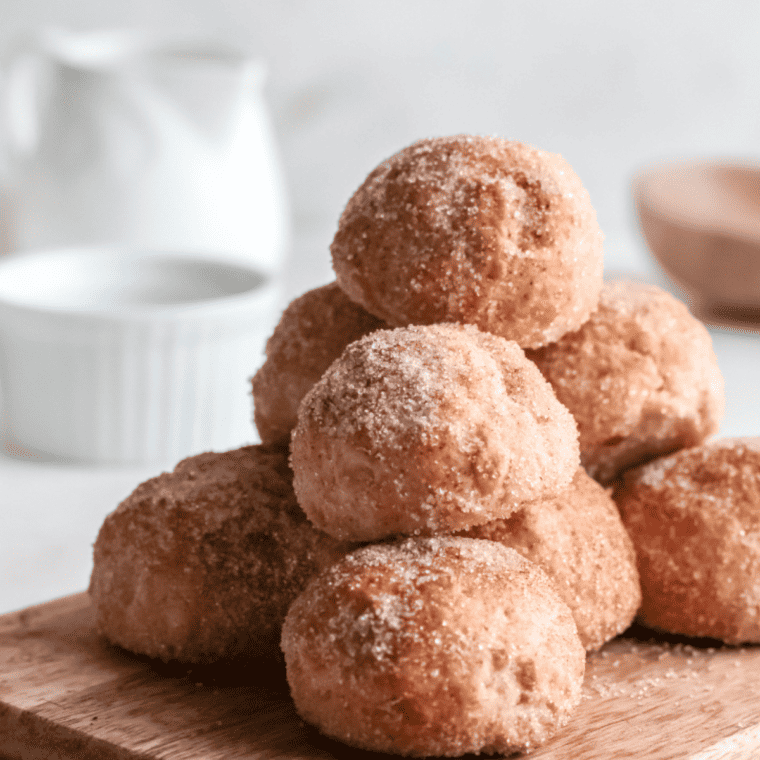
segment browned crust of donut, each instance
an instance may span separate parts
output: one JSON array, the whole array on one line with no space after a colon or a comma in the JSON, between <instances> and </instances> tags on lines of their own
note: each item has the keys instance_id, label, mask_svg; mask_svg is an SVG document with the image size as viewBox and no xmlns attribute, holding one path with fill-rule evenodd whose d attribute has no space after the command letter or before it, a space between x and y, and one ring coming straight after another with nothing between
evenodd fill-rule
<instances>
[{"instance_id":1,"label":"browned crust of donut","mask_svg":"<svg viewBox=\"0 0 760 760\"><path fill-rule=\"evenodd\" d=\"M462 135L419 140L377 166L353 195L343 213L330 250L339 284L352 299L392 326L462 321L530 347L543 345L580 326L595 307L602 282L602 235L587 193L576 174L561 157L520 143L493 137Z\"/></svg>"},{"instance_id":2,"label":"browned crust of donut","mask_svg":"<svg viewBox=\"0 0 760 760\"><path fill-rule=\"evenodd\" d=\"M691 315L685 305L668 293L654 286L631 282L615 282L604 285L598 308L580 329L566 335L557 342L527 353L553 387L559 400L570 410L578 423L582 463L589 473L602 483L610 483L622 471L656 457L683 448L698 445L717 430L724 408L723 382L709 334L703 325Z\"/></svg>"},{"instance_id":3,"label":"browned crust of donut","mask_svg":"<svg viewBox=\"0 0 760 760\"><path fill-rule=\"evenodd\" d=\"M639 617L645 625L675 634L717 638L729 643L760 642L760 438L719 440L681 451L627 472L615 497L637 552L643 599Z\"/></svg>"},{"instance_id":4,"label":"browned crust of donut","mask_svg":"<svg viewBox=\"0 0 760 760\"><path fill-rule=\"evenodd\" d=\"M94 563L89 590L96 611L97 627L109 640L132 651L169 661L207 663L240 655L256 656L277 651L280 627L290 603L315 573L356 546L340 543L313 528L296 504L286 452L253 445L220 454L206 453L181 461L172 473L164 473L139 485L104 521L94 546Z\"/></svg>"},{"instance_id":5,"label":"browned crust of donut","mask_svg":"<svg viewBox=\"0 0 760 760\"><path fill-rule=\"evenodd\" d=\"M301 399L319 379L329 366L351 342L385 325L378 319L350 300L335 282L309 291L293 301L287 306L266 345L266 360L252 379L252 392L254 403L254 421L263 444L287 444L297 421L297 412Z\"/></svg>"},{"instance_id":6,"label":"browned crust of donut","mask_svg":"<svg viewBox=\"0 0 760 760\"><path fill-rule=\"evenodd\" d=\"M458 756L469 752L504 753L528 749L546 741L567 719L578 701L586 660L569 610L542 571L515 552L493 542L455 538L411 539L399 545L373 545L353 553L316 579L292 605L283 627L282 643L291 691L298 713L325 733L356 747L415 756Z\"/></svg>"},{"instance_id":7,"label":"browned crust of donut","mask_svg":"<svg viewBox=\"0 0 760 760\"><path fill-rule=\"evenodd\" d=\"M580 468L566 491L554 498L528 504L509 518L494 521L471 529L461 535L495 541L513 549L541 567L553 582L559 594L573 613L581 641L587 650L595 650L631 625L640 605L641 593L634 549L614 502L606 490Z\"/></svg>"},{"instance_id":8,"label":"browned crust of donut","mask_svg":"<svg viewBox=\"0 0 760 760\"><path fill-rule=\"evenodd\" d=\"M558 493L570 483L579 463L575 422L516 343L481 332L471 325L434 325L377 331L350 345L303 400L291 446L295 488L301 506L315 525L338 538L366 541L397 534L450 532L511 514L522 502Z\"/></svg>"}]
</instances>

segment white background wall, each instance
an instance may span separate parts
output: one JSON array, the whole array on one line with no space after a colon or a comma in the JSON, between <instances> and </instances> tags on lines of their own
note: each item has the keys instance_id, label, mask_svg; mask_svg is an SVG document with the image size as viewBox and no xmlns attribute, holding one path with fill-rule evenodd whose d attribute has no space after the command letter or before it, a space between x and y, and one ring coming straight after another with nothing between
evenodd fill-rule
<instances>
[{"instance_id":1,"label":"white background wall","mask_svg":"<svg viewBox=\"0 0 760 760\"><path fill-rule=\"evenodd\" d=\"M639 166L656 160L699 155L757 158L760 153L760 4L754 0L644 0L614 3L603 0L546 1L456 0L287 0L279 2L239 0L0 0L0 48L7 50L19 33L39 25L54 24L80 29L123 26L211 35L250 47L268 61L270 73L267 90L292 199L295 233L289 292L294 294L331 278L327 249L344 203L369 170L383 158L419 137L460 132L487 133L518 139L566 156L588 187L607 238L607 268L645 271L650 265L637 233L629 191L631 178Z\"/></svg>"}]
</instances>

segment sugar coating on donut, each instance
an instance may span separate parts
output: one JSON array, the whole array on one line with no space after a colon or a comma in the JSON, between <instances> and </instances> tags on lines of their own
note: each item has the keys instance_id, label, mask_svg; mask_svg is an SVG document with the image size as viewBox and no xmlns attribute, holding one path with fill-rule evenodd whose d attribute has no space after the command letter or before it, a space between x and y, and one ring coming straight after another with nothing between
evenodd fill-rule
<instances>
[{"instance_id":1,"label":"sugar coating on donut","mask_svg":"<svg viewBox=\"0 0 760 760\"><path fill-rule=\"evenodd\" d=\"M566 721L579 700L586 659L570 613L541 569L515 552L491 541L439 537L364 547L352 553L314 580L293 604L283 625L282 643L291 693L300 716L329 735L361 748L412 756L456 756L471 752L498 753L527 750L546 741Z\"/></svg>"},{"instance_id":2,"label":"sugar coating on donut","mask_svg":"<svg viewBox=\"0 0 760 760\"><path fill-rule=\"evenodd\" d=\"M206 663L240 655L257 656L277 651L281 624L290 603L314 574L356 546L343 544L316 530L297 507L286 453L252 445L232 452L200 454L180 462L172 473L164 473L139 485L104 521L94 547L94 562L89 591L96 611L97 627L110 641L132 651L168 661Z\"/></svg>"},{"instance_id":3,"label":"sugar coating on donut","mask_svg":"<svg viewBox=\"0 0 760 760\"><path fill-rule=\"evenodd\" d=\"M516 343L462 325L433 325L377 331L351 344L303 400L291 445L294 484L300 505L316 526L338 538L363 541L394 535L450 532L511 514L521 503L557 493L569 484L579 463L575 422Z\"/></svg>"},{"instance_id":4,"label":"sugar coating on donut","mask_svg":"<svg viewBox=\"0 0 760 760\"><path fill-rule=\"evenodd\" d=\"M353 195L344 210L331 247L333 265L339 284L352 299L392 326L454 322L470 323L528 348L543 345L580 326L596 306L602 282L602 235L586 189L563 157L517 142L494 137L460 135L420 140L378 165Z\"/></svg>"},{"instance_id":5,"label":"sugar coating on donut","mask_svg":"<svg viewBox=\"0 0 760 760\"><path fill-rule=\"evenodd\" d=\"M637 554L643 597L639 618L646 626L681 635L718 638L728 643L760 642L760 438L742 438L717 440L658 459L625 473L623 484L614 494L624 522L633 540Z\"/></svg>"},{"instance_id":6,"label":"sugar coating on donut","mask_svg":"<svg viewBox=\"0 0 760 760\"><path fill-rule=\"evenodd\" d=\"M717 430L724 411L724 385L708 331L675 297L655 286L632 282L605 283L598 308L580 329L541 349L526 352L553 387L559 399L573 414L578 424L582 463L589 473L602 483L609 483L623 470L677 449L698 445Z\"/></svg>"},{"instance_id":7,"label":"sugar coating on donut","mask_svg":"<svg viewBox=\"0 0 760 760\"><path fill-rule=\"evenodd\" d=\"M553 582L560 596L572 611L581 641L587 650L595 650L627 628L634 619L641 601L641 593L634 549L614 502L606 490L579 468L570 486L557 497L529 503L509 518L496 520L470 529L461 535L495 541L513 549L542 568Z\"/></svg>"},{"instance_id":8,"label":"sugar coating on donut","mask_svg":"<svg viewBox=\"0 0 760 760\"><path fill-rule=\"evenodd\" d=\"M297 410L302 398L350 342L386 325L347 297L335 282L309 291L293 301L287 306L266 345L266 360L252 379L252 392L254 403L254 420L262 442L268 444L289 442L291 432L297 421Z\"/></svg>"}]
</instances>

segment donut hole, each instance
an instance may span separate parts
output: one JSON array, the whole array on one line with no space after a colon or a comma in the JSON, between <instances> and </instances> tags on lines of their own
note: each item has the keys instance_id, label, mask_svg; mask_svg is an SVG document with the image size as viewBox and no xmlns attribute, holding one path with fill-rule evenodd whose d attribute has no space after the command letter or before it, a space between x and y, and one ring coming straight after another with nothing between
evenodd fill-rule
<instances>
[{"instance_id":1,"label":"donut hole","mask_svg":"<svg viewBox=\"0 0 760 760\"><path fill-rule=\"evenodd\" d=\"M508 754L541 744L563 724L579 700L586 658L571 615L542 571L517 553L494 542L452 537L441 537L371 545L355 551L314 580L292 605L283 628L282 644L290 688L298 713L328 735L363 749L419 756L454 756L483 752Z\"/></svg>"},{"instance_id":2,"label":"donut hole","mask_svg":"<svg viewBox=\"0 0 760 760\"><path fill-rule=\"evenodd\" d=\"M716 440L679 451L626 472L614 496L636 549L642 588L642 602L638 618L644 625L672 634L720 639L729 644L760 643L760 502L760 451L755 438Z\"/></svg>"},{"instance_id":3,"label":"donut hole","mask_svg":"<svg viewBox=\"0 0 760 760\"><path fill-rule=\"evenodd\" d=\"M520 143L489 137L461 135L418 141L377 166L352 196L342 214L330 249L337 278L350 297L391 326L448 322L469 323L530 348L545 345L580 326L596 306L602 282L602 237L590 199L577 176L562 158Z\"/></svg>"}]
</instances>

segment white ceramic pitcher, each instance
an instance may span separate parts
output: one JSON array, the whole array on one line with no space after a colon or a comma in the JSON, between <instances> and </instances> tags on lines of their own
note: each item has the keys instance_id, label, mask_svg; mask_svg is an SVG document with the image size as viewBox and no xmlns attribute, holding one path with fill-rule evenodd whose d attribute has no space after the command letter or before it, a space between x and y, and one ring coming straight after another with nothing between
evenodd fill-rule
<instances>
[{"instance_id":1,"label":"white ceramic pitcher","mask_svg":"<svg viewBox=\"0 0 760 760\"><path fill-rule=\"evenodd\" d=\"M118 245L245 258L266 273L276 273L284 259L288 227L283 182L262 91L263 65L240 51L206 44L181 44L151 35L120 31L73 33L47 29L22 46L6 65L3 90L11 214L8 232L12 248L19 251L65 245Z\"/></svg>"}]
</instances>

